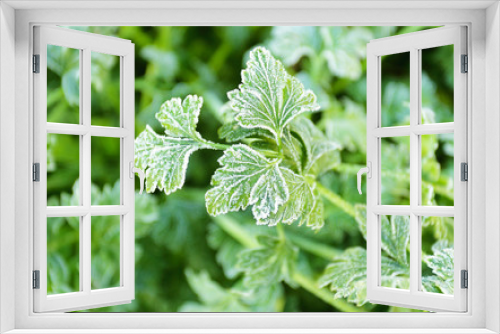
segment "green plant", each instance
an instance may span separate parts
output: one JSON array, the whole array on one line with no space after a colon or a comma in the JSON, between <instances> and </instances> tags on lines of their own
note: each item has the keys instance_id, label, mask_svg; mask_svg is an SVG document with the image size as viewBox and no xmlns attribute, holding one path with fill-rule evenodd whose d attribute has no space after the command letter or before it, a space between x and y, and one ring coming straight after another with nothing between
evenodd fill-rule
<instances>
[{"instance_id":1,"label":"green plant","mask_svg":"<svg viewBox=\"0 0 500 334\"><path fill-rule=\"evenodd\" d=\"M308 281L297 267L307 265L298 260L298 242L288 238L280 224L297 223L318 230L324 226L324 198L338 206L357 220L362 234L366 238L366 220L362 206L353 206L320 184L320 177L340 164L340 144L326 137L310 119L311 113L319 109L314 92L306 89L298 79L288 74L281 63L266 48L258 47L251 51L247 67L241 74L242 80L239 88L228 93L231 110L225 110L225 122L219 130L220 139L224 139L228 144L218 143L204 139L196 129L203 101L201 97L189 95L183 100L174 98L164 103L156 117L163 127L166 135L158 135L148 125L136 140L136 166L146 171L146 191L153 192L158 188L168 195L183 187L190 154L201 149L222 150L223 154L219 161L220 166L212 177L210 189L205 194L206 207L209 214L216 217L250 208L257 225L278 226L277 233L256 235L251 239L237 231L233 221L222 221L221 226L249 249L240 249L237 256L222 264L229 278L243 272L242 286L251 290L273 283L285 282L292 287L300 286L311 289L328 286L336 293L334 298L344 298L360 307L366 303L366 250L360 247L349 248L336 257L316 284ZM385 254L382 258L382 285L391 287L408 288L409 267L407 253L409 238L409 220L406 216L382 217L382 247ZM451 245L435 244L433 255L425 257L425 262L432 271L431 275L423 277L424 288L428 291L450 293L453 279L448 268L453 264ZM204 273L197 274L187 270L188 281L202 300L211 303L193 282L203 283L215 291L221 289ZM230 291L216 293L216 309L230 305L236 310L245 310L238 295ZM221 249L224 243L216 239L210 243ZM316 247L316 251L325 255L325 250ZM190 305L188 309L201 309ZM314 291L319 297L321 291ZM304 250L309 246L302 244ZM230 249L239 249L233 245Z\"/></svg>"},{"instance_id":2,"label":"green plant","mask_svg":"<svg viewBox=\"0 0 500 334\"><path fill-rule=\"evenodd\" d=\"M323 214L324 206L316 185L318 177L335 166L339 161L339 144L326 138L305 115L319 109L313 92L304 88L300 81L287 73L281 63L264 48L256 48L250 54L250 59L242 73L242 83L239 88L228 93L234 118L219 129L220 137L231 144L219 144L203 139L196 129L202 102L202 97L189 96L183 101L177 98L167 101L156 116L164 128L166 136L157 135L149 126L136 138L136 166L146 171L146 190L151 193L157 188L164 191L167 195L182 187L190 154L198 149L216 149L225 151L219 161L220 167L212 177L212 188L205 194L208 213L214 216L245 209L250 206L257 224L274 226L280 222L290 224L296 221L314 229L321 228L324 223Z\"/></svg>"}]
</instances>

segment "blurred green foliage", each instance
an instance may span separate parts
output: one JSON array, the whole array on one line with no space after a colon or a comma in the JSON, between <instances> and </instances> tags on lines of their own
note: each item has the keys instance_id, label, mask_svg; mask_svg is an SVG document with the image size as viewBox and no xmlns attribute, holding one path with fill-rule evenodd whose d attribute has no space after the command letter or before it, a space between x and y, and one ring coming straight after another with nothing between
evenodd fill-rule
<instances>
[{"instance_id":1,"label":"blurred green foliage","mask_svg":"<svg viewBox=\"0 0 500 334\"><path fill-rule=\"evenodd\" d=\"M365 243L363 232L363 206L366 197L357 194L355 173L366 163L366 43L371 39L421 30L428 27L72 27L81 30L133 40L136 50L135 75L136 135L149 124L158 133L164 131L154 117L163 102L172 98L195 94L203 97L204 103L197 128L204 138L220 143L218 130L227 119L228 108L226 92L237 88L250 49L263 44L285 65L287 71L316 93L321 109L312 115L312 122L330 139L341 144L339 164L319 178L325 190L324 227L318 231L294 225L257 226L249 211L214 217L207 215L204 196L222 152L207 150L195 152L191 156L184 188L167 197L163 193L136 195L136 299L129 304L89 310L103 312L238 312L303 312L410 311L405 309L365 303L362 295L364 280L362 272L355 279L337 283L327 279L332 267L362 259ZM48 122L78 123L78 53L73 50L55 47L48 55ZM48 224L49 286L53 294L78 290L78 248L72 242L77 241L79 221L73 218L58 218ZM423 203L429 205L453 205L453 136L427 136L422 139ZM453 99L453 80L450 76L449 47L426 51L422 66L423 117L426 123L452 121ZM48 137L48 180L47 193L49 205L67 205L78 202L78 171L73 168L79 141ZM437 270L441 263L450 263L449 248L453 246L453 219L427 216L423 221L424 272L430 283L424 282L428 290L449 294L449 286L436 287L435 282L450 282L449 272ZM94 55L92 65L92 124L115 126L119 101L117 97L119 62ZM118 272L116 246L103 249L99 245L116 243L118 231L101 216L93 225L103 225L92 230L93 277L94 287L115 286ZM96 147L92 152L92 160L98 164L93 179L93 204L111 204L119 195L116 172L119 150ZM386 197L396 204L407 204L408 196L400 192L408 187L400 153L409 151L403 140L389 140L392 161L383 173L387 186ZM403 76L398 65L384 61L383 99L404 107L408 105L409 79ZM255 274L263 283L249 291L244 281ZM400 119L400 108L388 108L388 119ZM259 264L247 261L254 258L268 259L269 249L274 249L272 259ZM388 248L383 251L397 268L400 264ZM406 270L395 270L388 276L405 279ZM339 284L344 284L347 290L339 291ZM280 278L269 282L268 277Z\"/></svg>"}]
</instances>

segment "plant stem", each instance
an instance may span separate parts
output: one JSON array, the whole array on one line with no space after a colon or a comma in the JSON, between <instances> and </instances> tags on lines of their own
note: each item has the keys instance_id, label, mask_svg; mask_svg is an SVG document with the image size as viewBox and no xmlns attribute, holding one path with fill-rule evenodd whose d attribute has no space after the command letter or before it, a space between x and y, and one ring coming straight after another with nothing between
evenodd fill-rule
<instances>
[{"instance_id":1,"label":"plant stem","mask_svg":"<svg viewBox=\"0 0 500 334\"><path fill-rule=\"evenodd\" d=\"M292 233L287 233L287 238L289 238L294 244L298 246L305 251L330 261L334 258L342 253L342 251L338 249L317 242L309 238L305 237Z\"/></svg>"},{"instance_id":2,"label":"plant stem","mask_svg":"<svg viewBox=\"0 0 500 334\"><path fill-rule=\"evenodd\" d=\"M316 186L318 190L321 194L324 197L333 204L335 205L354 218L356 218L356 212L353 205L346 201L341 197L337 194L328 189L318 182L316 182Z\"/></svg>"},{"instance_id":3,"label":"plant stem","mask_svg":"<svg viewBox=\"0 0 500 334\"><path fill-rule=\"evenodd\" d=\"M319 288L316 281L296 271L292 275L293 279L304 289L340 311L347 312L361 312L366 311L362 308L359 308L350 303L349 303L342 299L336 299L333 293L326 289ZM224 230L228 234L241 244L247 248L255 248L259 247L259 244L254 236L246 230L239 224L228 216L219 216L213 218L216 224ZM280 228L278 230L279 234L283 233L283 237L285 236L283 226L279 223ZM309 249L313 248L309 244ZM325 257L327 253L321 255Z\"/></svg>"},{"instance_id":4,"label":"plant stem","mask_svg":"<svg viewBox=\"0 0 500 334\"><path fill-rule=\"evenodd\" d=\"M364 308L356 306L342 299L336 299L333 294L329 290L323 289L318 287L316 282L302 274L296 271L292 276L293 280L299 284L303 288L328 304L343 312L365 312Z\"/></svg>"},{"instance_id":5,"label":"plant stem","mask_svg":"<svg viewBox=\"0 0 500 334\"><path fill-rule=\"evenodd\" d=\"M237 223L232 219L226 216L220 216L212 218L217 224L220 227L228 234L241 244L247 248L256 248L260 246L256 238L242 227L241 225Z\"/></svg>"},{"instance_id":6,"label":"plant stem","mask_svg":"<svg viewBox=\"0 0 500 334\"><path fill-rule=\"evenodd\" d=\"M218 150L225 150L231 147L231 145L224 144L214 143L210 141L198 141L202 144L211 148Z\"/></svg>"}]
</instances>

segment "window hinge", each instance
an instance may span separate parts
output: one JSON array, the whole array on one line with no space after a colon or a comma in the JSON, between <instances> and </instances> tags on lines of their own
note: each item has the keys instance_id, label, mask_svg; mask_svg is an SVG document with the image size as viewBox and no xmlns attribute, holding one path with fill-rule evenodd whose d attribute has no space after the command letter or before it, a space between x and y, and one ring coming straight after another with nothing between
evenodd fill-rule
<instances>
[{"instance_id":1,"label":"window hinge","mask_svg":"<svg viewBox=\"0 0 500 334\"><path fill-rule=\"evenodd\" d=\"M34 54L33 57L33 73L40 73L40 55L38 54Z\"/></svg>"},{"instance_id":2,"label":"window hinge","mask_svg":"<svg viewBox=\"0 0 500 334\"><path fill-rule=\"evenodd\" d=\"M461 270L461 288L463 289L467 289L468 287L468 271L466 270Z\"/></svg>"},{"instance_id":3,"label":"window hinge","mask_svg":"<svg viewBox=\"0 0 500 334\"><path fill-rule=\"evenodd\" d=\"M468 181L468 164L466 163L461 163L461 181Z\"/></svg>"},{"instance_id":4,"label":"window hinge","mask_svg":"<svg viewBox=\"0 0 500 334\"><path fill-rule=\"evenodd\" d=\"M32 180L35 182L39 182L40 180L40 165L39 163L35 163L33 164L32 175Z\"/></svg>"},{"instance_id":5,"label":"window hinge","mask_svg":"<svg viewBox=\"0 0 500 334\"><path fill-rule=\"evenodd\" d=\"M38 270L34 270L32 276L33 283L32 284L33 289L40 289L40 271Z\"/></svg>"},{"instance_id":6,"label":"window hinge","mask_svg":"<svg viewBox=\"0 0 500 334\"><path fill-rule=\"evenodd\" d=\"M468 73L468 56L464 54L462 54L461 57L461 73Z\"/></svg>"}]
</instances>

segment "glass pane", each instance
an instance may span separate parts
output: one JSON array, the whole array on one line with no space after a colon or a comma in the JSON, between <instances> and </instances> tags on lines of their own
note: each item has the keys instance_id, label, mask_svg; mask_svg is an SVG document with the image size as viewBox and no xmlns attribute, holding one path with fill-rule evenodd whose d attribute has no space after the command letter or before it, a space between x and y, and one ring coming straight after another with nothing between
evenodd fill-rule
<instances>
[{"instance_id":1,"label":"glass pane","mask_svg":"<svg viewBox=\"0 0 500 334\"><path fill-rule=\"evenodd\" d=\"M93 216L91 219L91 289L100 289L120 286L120 222L121 216Z\"/></svg>"},{"instance_id":2,"label":"glass pane","mask_svg":"<svg viewBox=\"0 0 500 334\"><path fill-rule=\"evenodd\" d=\"M440 134L438 135L421 135L422 159L422 205L454 206L454 134Z\"/></svg>"},{"instance_id":3,"label":"glass pane","mask_svg":"<svg viewBox=\"0 0 500 334\"><path fill-rule=\"evenodd\" d=\"M80 50L64 47L52 45L47 45L47 121L52 122L78 124L80 121L79 111L80 97Z\"/></svg>"},{"instance_id":4,"label":"glass pane","mask_svg":"<svg viewBox=\"0 0 500 334\"><path fill-rule=\"evenodd\" d=\"M118 205L121 203L120 198L120 186L119 182L120 178L120 138L96 137L91 137L91 173L92 183L98 186L99 189L103 189L102 195L98 195L97 192L93 191L91 201L93 205ZM102 188L110 188L108 190Z\"/></svg>"},{"instance_id":5,"label":"glass pane","mask_svg":"<svg viewBox=\"0 0 500 334\"><path fill-rule=\"evenodd\" d=\"M408 136L403 137L381 138L381 189L382 195L381 200L382 205L409 205L410 187L410 141Z\"/></svg>"},{"instance_id":6,"label":"glass pane","mask_svg":"<svg viewBox=\"0 0 500 334\"><path fill-rule=\"evenodd\" d=\"M381 279L380 286L401 289L409 289L409 254L410 232L410 216L390 216L380 215L381 233Z\"/></svg>"},{"instance_id":7,"label":"glass pane","mask_svg":"<svg viewBox=\"0 0 500 334\"><path fill-rule=\"evenodd\" d=\"M453 108L454 104L454 45L443 46L421 50L422 64L422 79L421 83L422 101L422 124L450 122L454 122Z\"/></svg>"},{"instance_id":8,"label":"glass pane","mask_svg":"<svg viewBox=\"0 0 500 334\"><path fill-rule=\"evenodd\" d=\"M381 56L381 82L382 86L381 97L381 119L382 127L398 126L410 124L410 110L409 106L410 96L410 52L404 52L404 53Z\"/></svg>"},{"instance_id":9,"label":"glass pane","mask_svg":"<svg viewBox=\"0 0 500 334\"><path fill-rule=\"evenodd\" d=\"M454 219L451 217L422 217L422 290L428 292L447 294L452 295L454 290L454 248L453 244L454 238Z\"/></svg>"},{"instance_id":10,"label":"glass pane","mask_svg":"<svg viewBox=\"0 0 500 334\"><path fill-rule=\"evenodd\" d=\"M53 294L75 292L79 291L79 236L79 217L58 217L54 218L47 218L47 294Z\"/></svg>"},{"instance_id":11,"label":"glass pane","mask_svg":"<svg viewBox=\"0 0 500 334\"><path fill-rule=\"evenodd\" d=\"M96 52L92 52L91 57L91 125L120 127L120 60L118 56L104 54Z\"/></svg>"},{"instance_id":12,"label":"glass pane","mask_svg":"<svg viewBox=\"0 0 500 334\"><path fill-rule=\"evenodd\" d=\"M78 189L79 171L79 153L80 141L79 136L74 135L56 134L47 134L47 206L69 206L80 205L80 198Z\"/></svg>"}]
</instances>

